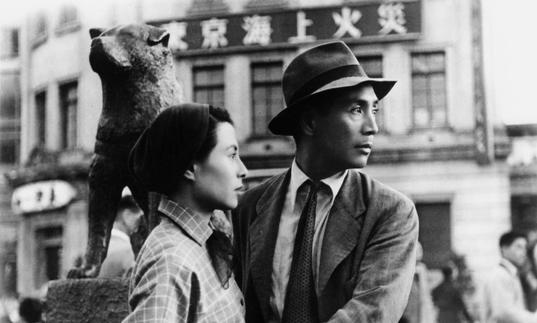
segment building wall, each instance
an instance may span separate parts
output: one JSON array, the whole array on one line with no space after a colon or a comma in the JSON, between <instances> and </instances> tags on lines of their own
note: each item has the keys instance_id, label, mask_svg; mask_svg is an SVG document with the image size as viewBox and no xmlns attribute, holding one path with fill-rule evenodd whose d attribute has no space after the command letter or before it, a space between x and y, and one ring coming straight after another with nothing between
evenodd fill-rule
<instances>
[{"instance_id":1,"label":"building wall","mask_svg":"<svg viewBox=\"0 0 537 323\"><path fill-rule=\"evenodd\" d=\"M18 47L19 39L19 25L11 21L1 21L0 26L0 76L1 80L0 89L0 95L2 99L0 103L0 295L7 297L15 297L16 289L14 283L16 279L16 260L17 230L19 219L11 210L11 190L8 182L3 174L11 171L18 165L20 145L20 83L20 60Z\"/></svg>"}]
</instances>

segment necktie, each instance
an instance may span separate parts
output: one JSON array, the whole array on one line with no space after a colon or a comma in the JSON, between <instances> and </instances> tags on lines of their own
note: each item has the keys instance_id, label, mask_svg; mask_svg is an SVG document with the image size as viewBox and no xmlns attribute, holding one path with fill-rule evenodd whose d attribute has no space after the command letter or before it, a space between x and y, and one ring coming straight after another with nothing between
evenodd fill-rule
<instances>
[{"instance_id":1,"label":"necktie","mask_svg":"<svg viewBox=\"0 0 537 323\"><path fill-rule=\"evenodd\" d=\"M317 302L312 267L312 246L314 231L317 194L319 187L318 183L306 182L311 188L305 205L300 218L295 241L291 269L282 318L282 323L311 323L318 322L318 315Z\"/></svg>"}]
</instances>

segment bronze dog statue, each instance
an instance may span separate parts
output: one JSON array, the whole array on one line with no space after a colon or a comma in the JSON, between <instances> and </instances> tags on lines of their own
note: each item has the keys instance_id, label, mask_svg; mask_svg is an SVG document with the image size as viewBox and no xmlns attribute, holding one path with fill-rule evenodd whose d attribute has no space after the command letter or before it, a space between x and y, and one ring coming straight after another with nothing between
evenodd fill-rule
<instances>
[{"instance_id":1,"label":"bronze dog statue","mask_svg":"<svg viewBox=\"0 0 537 323\"><path fill-rule=\"evenodd\" d=\"M155 209L159 199L154 193L150 194L131 177L127 169L128 154L139 136L158 114L160 110L179 103L181 99L180 87L175 76L172 53L168 47L169 33L163 29L146 25L125 25L106 30L98 29L90 29L92 41L89 59L92 69L100 76L103 93L103 105L98 127L94 152L89 174L88 241L84 264L79 268L72 269L68 274L68 278L76 278L97 277L101 264L106 256L112 227L123 188L128 186L134 197L144 212L146 221L145 231L141 235L137 243L133 242L133 249L136 255L148 232L156 223Z\"/></svg>"}]
</instances>

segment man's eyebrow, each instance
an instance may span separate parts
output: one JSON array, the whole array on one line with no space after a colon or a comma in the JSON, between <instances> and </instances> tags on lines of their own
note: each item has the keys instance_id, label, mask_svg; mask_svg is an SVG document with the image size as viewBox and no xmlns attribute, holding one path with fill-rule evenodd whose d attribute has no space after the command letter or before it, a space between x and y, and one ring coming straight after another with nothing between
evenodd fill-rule
<instances>
[{"instance_id":1,"label":"man's eyebrow","mask_svg":"<svg viewBox=\"0 0 537 323\"><path fill-rule=\"evenodd\" d=\"M366 104L370 102L372 102L373 104L377 104L381 101L377 99L376 99L372 101L361 99L357 99L356 102L361 104L365 103Z\"/></svg>"}]
</instances>

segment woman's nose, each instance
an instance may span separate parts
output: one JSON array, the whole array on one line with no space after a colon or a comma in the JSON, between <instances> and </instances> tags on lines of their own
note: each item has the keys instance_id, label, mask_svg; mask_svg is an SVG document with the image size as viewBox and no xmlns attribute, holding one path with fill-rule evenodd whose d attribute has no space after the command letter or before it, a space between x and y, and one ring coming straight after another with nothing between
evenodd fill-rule
<instances>
[{"instance_id":1,"label":"woman's nose","mask_svg":"<svg viewBox=\"0 0 537 323\"><path fill-rule=\"evenodd\" d=\"M243 160L239 158L238 161L239 166L238 177L241 178L245 178L248 172L247 168L246 167L242 161Z\"/></svg>"}]
</instances>

